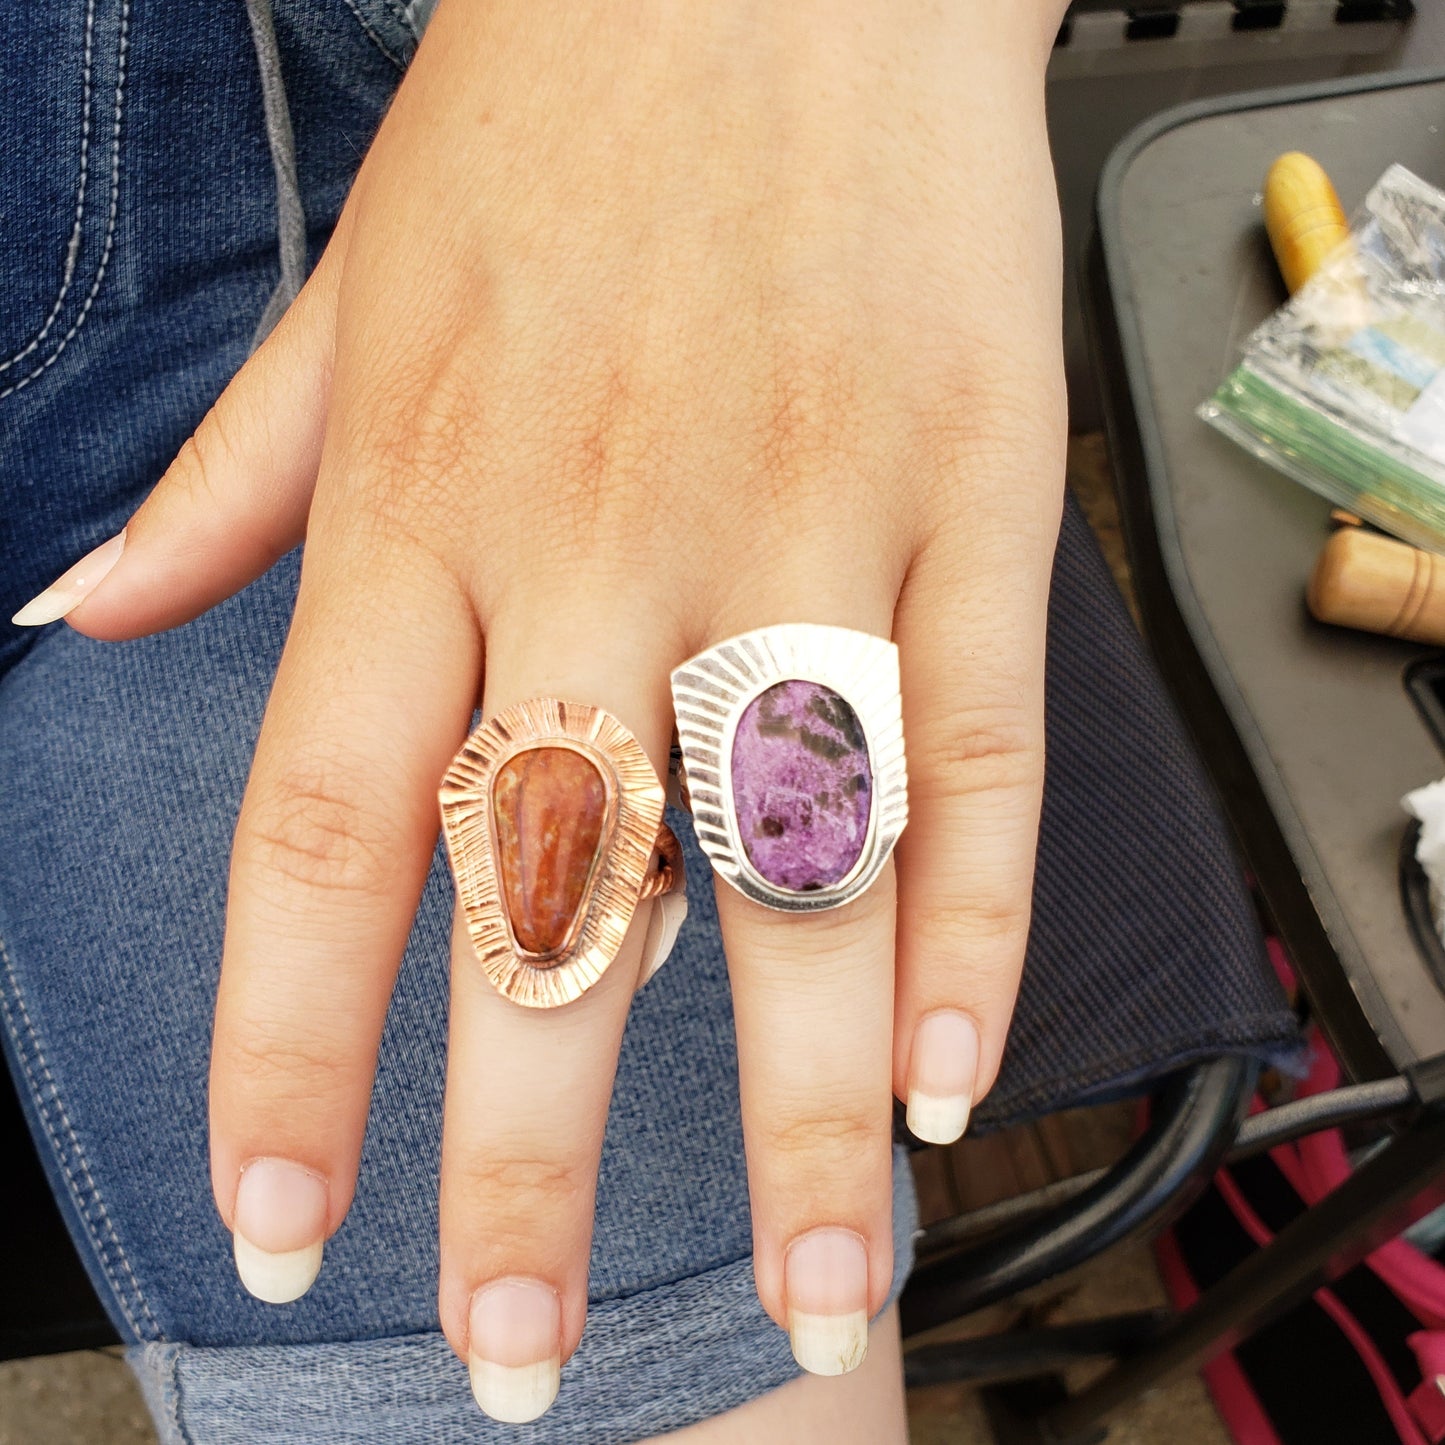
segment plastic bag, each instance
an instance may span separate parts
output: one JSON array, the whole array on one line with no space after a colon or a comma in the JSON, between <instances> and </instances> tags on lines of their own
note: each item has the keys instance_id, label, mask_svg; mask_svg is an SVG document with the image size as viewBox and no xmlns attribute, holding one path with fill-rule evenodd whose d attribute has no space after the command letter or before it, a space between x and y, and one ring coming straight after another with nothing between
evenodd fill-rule
<instances>
[{"instance_id":1,"label":"plastic bag","mask_svg":"<svg viewBox=\"0 0 1445 1445\"><path fill-rule=\"evenodd\" d=\"M1332 254L1304 287L1251 335L1241 362L1198 414L1255 455L1332 501L1406 541L1445 553L1445 193L1396 164L1373 187L1347 241Z\"/></svg>"}]
</instances>

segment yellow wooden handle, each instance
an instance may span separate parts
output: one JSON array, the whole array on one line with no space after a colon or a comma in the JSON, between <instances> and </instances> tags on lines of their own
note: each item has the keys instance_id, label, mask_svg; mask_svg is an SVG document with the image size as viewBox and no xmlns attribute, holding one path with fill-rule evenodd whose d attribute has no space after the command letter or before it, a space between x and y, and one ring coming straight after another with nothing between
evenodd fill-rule
<instances>
[{"instance_id":1,"label":"yellow wooden handle","mask_svg":"<svg viewBox=\"0 0 1445 1445\"><path fill-rule=\"evenodd\" d=\"M1276 159L1267 174L1264 192L1264 218L1272 247L1285 282L1291 294L1303 286L1327 255L1348 238L1348 223L1329 176L1315 160L1300 152L1287 152Z\"/></svg>"},{"instance_id":2,"label":"yellow wooden handle","mask_svg":"<svg viewBox=\"0 0 1445 1445\"><path fill-rule=\"evenodd\" d=\"M1311 613L1320 620L1435 645L1445 644L1445 558L1362 528L1346 526L1335 532L1324 545L1309 585L1307 599Z\"/></svg>"}]
</instances>

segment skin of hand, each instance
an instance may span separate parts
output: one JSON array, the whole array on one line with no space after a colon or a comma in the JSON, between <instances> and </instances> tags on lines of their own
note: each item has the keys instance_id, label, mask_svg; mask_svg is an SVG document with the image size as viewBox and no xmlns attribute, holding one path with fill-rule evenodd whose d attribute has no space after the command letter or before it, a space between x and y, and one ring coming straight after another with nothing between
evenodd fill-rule
<instances>
[{"instance_id":1,"label":"skin of hand","mask_svg":"<svg viewBox=\"0 0 1445 1445\"><path fill-rule=\"evenodd\" d=\"M864 897L820 915L773 914L723 887L718 899L734 994L759 1296L808 1367L850 1368L891 1283L891 1097L908 1099L919 1130L954 1136L996 1076L1024 953L1043 769L1045 603L1061 502L1065 435L1058 216L1044 125L1043 74L1062 3L726 2L442 1L311 280L102 559L70 594L69 624L98 639L131 638L182 623L238 590L305 537L300 592L235 834L211 1083L213 1190L251 1287L281 1298L307 1288L352 1198L383 1016L438 833L437 786L473 714L546 694L602 705L628 725L665 776L674 665L730 634L789 620L833 623L896 639L900 652L912 817L891 865ZM457 931L441 1188L440 1321L493 1413L543 1409L583 1329L597 1157L646 917L641 910L619 958L589 994L560 1010L526 1011L495 994Z\"/></svg>"}]
</instances>

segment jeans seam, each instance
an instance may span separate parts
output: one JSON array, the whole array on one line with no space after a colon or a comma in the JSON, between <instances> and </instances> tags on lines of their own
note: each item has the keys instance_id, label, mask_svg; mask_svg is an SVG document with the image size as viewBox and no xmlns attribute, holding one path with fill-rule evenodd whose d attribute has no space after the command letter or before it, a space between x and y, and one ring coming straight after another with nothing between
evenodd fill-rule
<instances>
[{"instance_id":1,"label":"jeans seam","mask_svg":"<svg viewBox=\"0 0 1445 1445\"><path fill-rule=\"evenodd\" d=\"M411 12L412 8L411 0L383 0L387 7L400 24L405 28L415 42L419 38Z\"/></svg>"},{"instance_id":2,"label":"jeans seam","mask_svg":"<svg viewBox=\"0 0 1445 1445\"><path fill-rule=\"evenodd\" d=\"M181 1350L175 1349L171 1354L169 1375L170 1375L169 1387L166 1393L169 1419L174 1431L179 1445L191 1445L191 1437L181 1419L181 1398L180 1367Z\"/></svg>"},{"instance_id":3,"label":"jeans seam","mask_svg":"<svg viewBox=\"0 0 1445 1445\"><path fill-rule=\"evenodd\" d=\"M162 1333L143 1296L137 1278L95 1182L82 1147L52 1075L40 1039L29 1014L9 950L0 937L0 957L8 987L0 991L0 1008L27 1084L53 1150L66 1179L74 1203L118 1305L135 1338L147 1338L115 1274L111 1259L112 1250L130 1283L130 1291L152 1339L159 1339ZM109 1249L91 1219L94 1211L109 1240ZM42 1075L44 1088L39 1087L31 1057ZM80 1170L81 1180L72 1166L72 1155ZM52 1104L59 1117L59 1129L53 1115Z\"/></svg>"},{"instance_id":4,"label":"jeans seam","mask_svg":"<svg viewBox=\"0 0 1445 1445\"><path fill-rule=\"evenodd\" d=\"M47 357L30 373L0 392L0 402L35 380L57 361L80 330L90 313L106 274L113 249L118 218L121 163L121 134L124 92L126 78L131 0L123 0L117 54L117 70L112 131L112 158L109 212L105 237L95 277L79 313L70 328Z\"/></svg>"},{"instance_id":5,"label":"jeans seam","mask_svg":"<svg viewBox=\"0 0 1445 1445\"><path fill-rule=\"evenodd\" d=\"M379 51L400 72L405 72L405 64L384 41L375 28L367 19L356 0L343 0L364 32Z\"/></svg>"},{"instance_id":6,"label":"jeans seam","mask_svg":"<svg viewBox=\"0 0 1445 1445\"><path fill-rule=\"evenodd\" d=\"M74 219L66 251L66 259L59 291L41 328L25 347L0 362L0 372L7 370L37 349L49 333L58 318L73 281L81 245L89 167L89 145L91 124L92 90L93 38L96 0L88 0L84 37L82 128L79 175Z\"/></svg>"}]
</instances>

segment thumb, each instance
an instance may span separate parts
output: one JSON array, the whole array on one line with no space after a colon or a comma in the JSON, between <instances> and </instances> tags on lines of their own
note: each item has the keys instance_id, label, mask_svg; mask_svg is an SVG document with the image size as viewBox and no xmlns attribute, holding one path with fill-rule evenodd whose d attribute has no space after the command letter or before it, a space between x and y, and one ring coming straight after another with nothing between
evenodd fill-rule
<instances>
[{"instance_id":1,"label":"thumb","mask_svg":"<svg viewBox=\"0 0 1445 1445\"><path fill-rule=\"evenodd\" d=\"M187 622L246 586L303 539L319 461L329 394L340 261L336 239L277 326L231 381L125 528L79 561L14 616L14 624L36 626L64 617L75 629L101 640L121 640L157 632Z\"/></svg>"}]
</instances>

